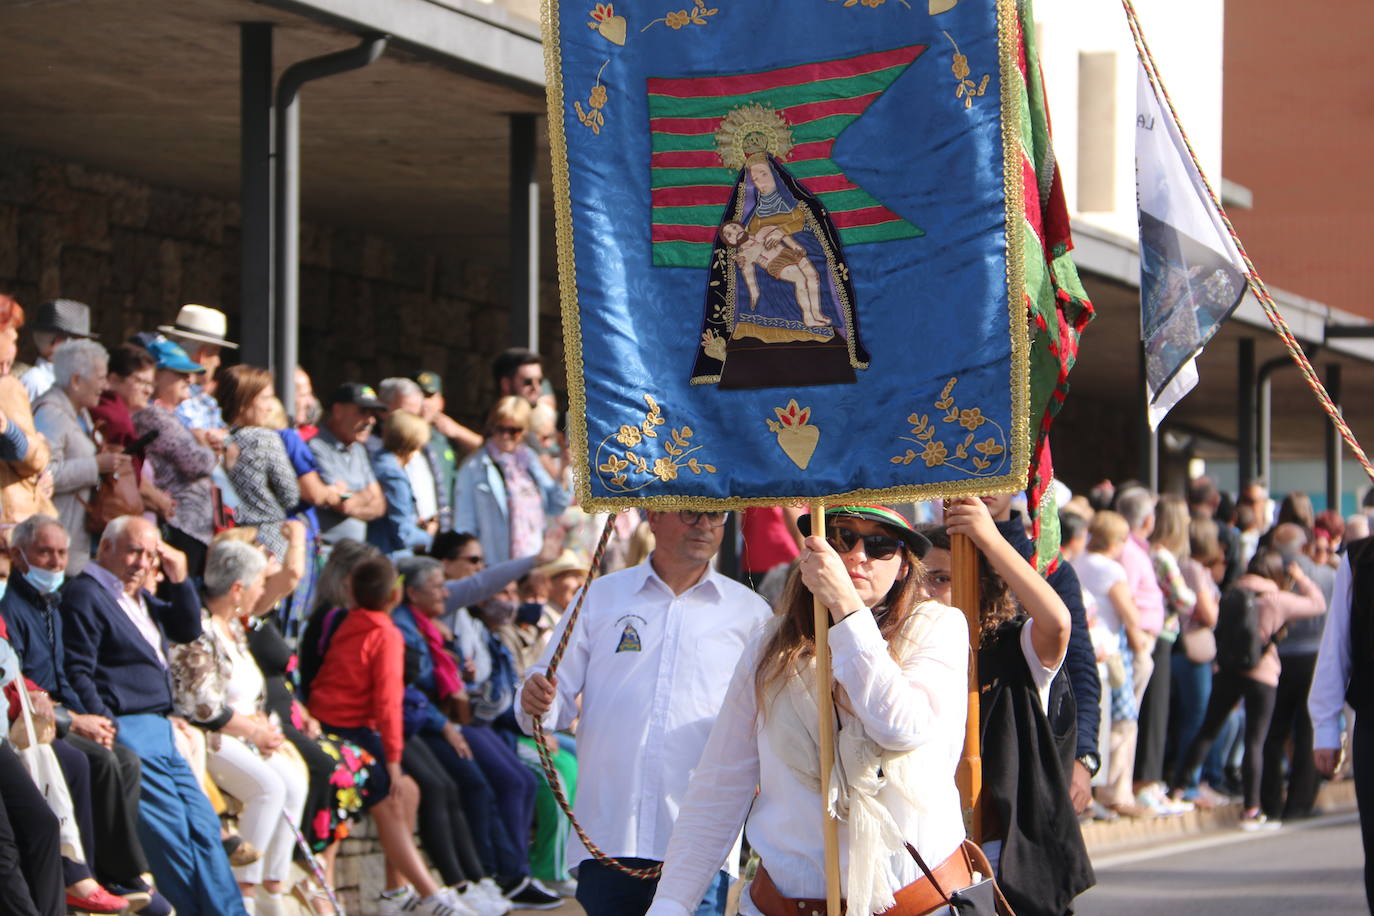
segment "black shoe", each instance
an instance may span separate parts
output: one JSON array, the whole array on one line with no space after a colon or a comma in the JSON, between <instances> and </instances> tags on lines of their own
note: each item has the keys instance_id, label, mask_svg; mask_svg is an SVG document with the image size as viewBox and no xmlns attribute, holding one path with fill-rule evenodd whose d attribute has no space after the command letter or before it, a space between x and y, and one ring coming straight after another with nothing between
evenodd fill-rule
<instances>
[{"instance_id":1,"label":"black shoe","mask_svg":"<svg viewBox=\"0 0 1374 916\"><path fill-rule=\"evenodd\" d=\"M519 909L549 910L558 908L562 903L562 898L543 889L541 885L529 878L525 878L516 887L505 894L506 898Z\"/></svg>"}]
</instances>

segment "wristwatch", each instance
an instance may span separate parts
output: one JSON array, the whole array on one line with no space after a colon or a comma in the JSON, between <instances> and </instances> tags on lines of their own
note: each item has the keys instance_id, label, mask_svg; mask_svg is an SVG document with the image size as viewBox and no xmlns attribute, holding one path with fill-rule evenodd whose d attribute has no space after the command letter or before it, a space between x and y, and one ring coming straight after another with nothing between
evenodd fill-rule
<instances>
[{"instance_id":1,"label":"wristwatch","mask_svg":"<svg viewBox=\"0 0 1374 916\"><path fill-rule=\"evenodd\" d=\"M1076 759L1088 772L1091 778L1096 776L1101 767L1101 759L1099 754L1090 751L1079 756Z\"/></svg>"}]
</instances>

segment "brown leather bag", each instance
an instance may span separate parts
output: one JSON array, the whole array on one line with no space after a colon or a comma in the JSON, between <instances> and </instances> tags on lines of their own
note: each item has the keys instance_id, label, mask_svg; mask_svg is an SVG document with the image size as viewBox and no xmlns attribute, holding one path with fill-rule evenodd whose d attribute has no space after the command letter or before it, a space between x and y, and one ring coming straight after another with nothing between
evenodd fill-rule
<instances>
[{"instance_id":1,"label":"brown leather bag","mask_svg":"<svg viewBox=\"0 0 1374 916\"><path fill-rule=\"evenodd\" d=\"M114 475L101 475L94 498L88 503L79 500L86 511L86 530L93 534L102 533L109 522L121 516L140 514L143 510L142 500L135 475L130 472Z\"/></svg>"}]
</instances>

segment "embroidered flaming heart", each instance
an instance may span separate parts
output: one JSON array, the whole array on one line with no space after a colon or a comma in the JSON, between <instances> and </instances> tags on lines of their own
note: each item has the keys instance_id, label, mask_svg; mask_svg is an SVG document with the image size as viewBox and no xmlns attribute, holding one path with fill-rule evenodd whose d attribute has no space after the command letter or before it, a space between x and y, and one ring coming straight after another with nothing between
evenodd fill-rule
<instances>
[{"instance_id":1,"label":"embroidered flaming heart","mask_svg":"<svg viewBox=\"0 0 1374 916\"><path fill-rule=\"evenodd\" d=\"M588 23L588 27L597 31L606 39L620 46L624 46L627 32L627 23L625 18L614 13L613 4L605 4L597 3L590 14L592 21Z\"/></svg>"},{"instance_id":2,"label":"embroidered flaming heart","mask_svg":"<svg viewBox=\"0 0 1374 916\"><path fill-rule=\"evenodd\" d=\"M773 408L778 420L766 419L769 429L777 434L778 443L784 452L800 469L805 470L817 447L821 432L818 427L810 425L811 407L800 408L795 398L788 401L787 406Z\"/></svg>"}]
</instances>

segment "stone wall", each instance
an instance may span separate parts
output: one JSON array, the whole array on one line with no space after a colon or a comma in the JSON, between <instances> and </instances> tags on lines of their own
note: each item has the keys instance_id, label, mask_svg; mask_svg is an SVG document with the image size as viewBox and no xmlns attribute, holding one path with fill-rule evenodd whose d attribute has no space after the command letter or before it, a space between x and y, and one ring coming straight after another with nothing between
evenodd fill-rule
<instances>
[{"instance_id":1,"label":"stone wall","mask_svg":"<svg viewBox=\"0 0 1374 916\"><path fill-rule=\"evenodd\" d=\"M239 304L240 223L238 202L180 190L0 146L0 287L28 307L61 295L91 304L95 329L107 346L172 320L181 304L195 302L218 307L229 315L231 336L240 335ZM463 421L476 423L492 400L494 386L489 377L490 358L507 345L508 272L402 239L386 238L346 228L306 222L301 237L301 361L322 391L346 380L370 381L432 369L443 375L451 414ZM540 330L550 379L562 382L562 344L555 285L546 283L541 295L544 312ZM28 346L21 346L21 358L32 358Z\"/></svg>"}]
</instances>

